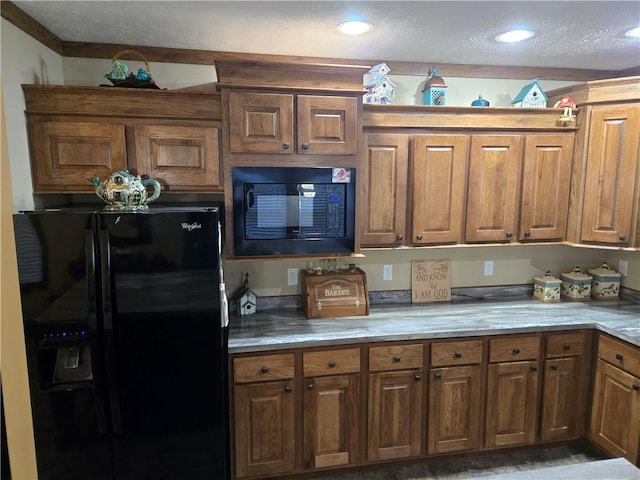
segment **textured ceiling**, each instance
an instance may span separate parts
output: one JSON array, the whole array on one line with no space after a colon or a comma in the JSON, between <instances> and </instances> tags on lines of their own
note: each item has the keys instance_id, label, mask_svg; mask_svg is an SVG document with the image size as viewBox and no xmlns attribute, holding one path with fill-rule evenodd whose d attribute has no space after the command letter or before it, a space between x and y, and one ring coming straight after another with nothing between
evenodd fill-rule
<instances>
[{"instance_id":1,"label":"textured ceiling","mask_svg":"<svg viewBox=\"0 0 640 480\"><path fill-rule=\"evenodd\" d=\"M401 1L394 2L376 1L286 1L282 2L258 1L14 1L17 6L64 41L121 44L204 50L372 60L533 67L558 67L600 70L621 70L640 66L640 40L625 37L624 32L640 24L640 0L624 1ZM523 25L530 26L537 35L521 44L501 45L494 41L496 35L507 29ZM336 31L336 23L355 17L365 19L375 24L373 31L358 37L347 36Z\"/></svg>"}]
</instances>

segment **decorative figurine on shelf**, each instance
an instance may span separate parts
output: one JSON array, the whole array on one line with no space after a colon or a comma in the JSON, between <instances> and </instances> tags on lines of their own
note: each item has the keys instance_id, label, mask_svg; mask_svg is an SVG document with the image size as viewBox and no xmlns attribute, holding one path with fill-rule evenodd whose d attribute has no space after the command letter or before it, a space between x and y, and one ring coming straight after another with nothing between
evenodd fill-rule
<instances>
[{"instance_id":1,"label":"decorative figurine on shelf","mask_svg":"<svg viewBox=\"0 0 640 480\"><path fill-rule=\"evenodd\" d=\"M384 63L373 66L368 73L372 76L370 80L365 83L364 87L367 92L364 101L369 104L390 104L394 97L395 83L387 76L391 69Z\"/></svg>"},{"instance_id":2,"label":"decorative figurine on shelf","mask_svg":"<svg viewBox=\"0 0 640 480\"><path fill-rule=\"evenodd\" d=\"M141 210L149 208L147 204L154 201L160 196L161 190L161 185L157 180L150 178L143 179L138 175L133 175L127 170L113 172L108 179L103 182L99 177L91 177L86 179L94 185L94 190L97 196L107 204L106 209L113 210ZM153 193L149 196L147 189L149 186L153 188Z\"/></svg>"},{"instance_id":3,"label":"decorative figurine on shelf","mask_svg":"<svg viewBox=\"0 0 640 480\"><path fill-rule=\"evenodd\" d=\"M514 107L529 108L546 108L548 99L548 97L542 89L538 82L540 78L534 78L532 82L524 86L516 96L512 102L511 102Z\"/></svg>"},{"instance_id":4,"label":"decorative figurine on shelf","mask_svg":"<svg viewBox=\"0 0 640 480\"><path fill-rule=\"evenodd\" d=\"M490 105L489 101L483 98L484 97L480 94L478 98L471 103L471 106L478 107L489 107Z\"/></svg>"},{"instance_id":5,"label":"decorative figurine on shelf","mask_svg":"<svg viewBox=\"0 0 640 480\"><path fill-rule=\"evenodd\" d=\"M236 313L241 316L253 314L257 312L257 296L248 286L248 280L249 274L246 272L244 282L242 287L236 291L232 297L232 305L235 305Z\"/></svg>"},{"instance_id":6,"label":"decorative figurine on shelf","mask_svg":"<svg viewBox=\"0 0 640 480\"><path fill-rule=\"evenodd\" d=\"M437 76L436 68L434 67L428 70L428 78L422 91L423 95L423 105L429 105L442 106L446 105L446 93L447 85L443 79L439 76Z\"/></svg>"},{"instance_id":7,"label":"decorative figurine on shelf","mask_svg":"<svg viewBox=\"0 0 640 480\"><path fill-rule=\"evenodd\" d=\"M561 99L554 104L554 108L564 108L563 113L557 121L564 122L575 122L575 116L572 112L572 109L576 108L575 102L568 96L562 96Z\"/></svg>"}]
</instances>

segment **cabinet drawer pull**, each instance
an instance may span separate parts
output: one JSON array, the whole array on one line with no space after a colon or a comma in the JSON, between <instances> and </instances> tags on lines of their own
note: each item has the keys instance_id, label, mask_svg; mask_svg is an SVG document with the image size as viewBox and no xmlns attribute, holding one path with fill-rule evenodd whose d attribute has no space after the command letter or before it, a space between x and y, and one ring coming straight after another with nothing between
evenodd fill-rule
<instances>
[{"instance_id":1,"label":"cabinet drawer pull","mask_svg":"<svg viewBox=\"0 0 640 480\"><path fill-rule=\"evenodd\" d=\"M307 150L309 147L309 143L305 142L303 143L302 144L302 148L303 150Z\"/></svg>"},{"instance_id":2,"label":"cabinet drawer pull","mask_svg":"<svg viewBox=\"0 0 640 480\"><path fill-rule=\"evenodd\" d=\"M417 235L417 240L422 240L423 238L423 236L421 235Z\"/></svg>"},{"instance_id":3,"label":"cabinet drawer pull","mask_svg":"<svg viewBox=\"0 0 640 480\"><path fill-rule=\"evenodd\" d=\"M519 354L520 352L519 348L515 347L517 348L513 348L512 352L514 353L512 354Z\"/></svg>"},{"instance_id":4,"label":"cabinet drawer pull","mask_svg":"<svg viewBox=\"0 0 640 480\"><path fill-rule=\"evenodd\" d=\"M532 372L536 372L538 368L537 366L531 366L530 369Z\"/></svg>"},{"instance_id":5,"label":"cabinet drawer pull","mask_svg":"<svg viewBox=\"0 0 640 480\"><path fill-rule=\"evenodd\" d=\"M330 369L331 368L335 368L336 366L336 365L335 361L329 361L328 365Z\"/></svg>"},{"instance_id":6,"label":"cabinet drawer pull","mask_svg":"<svg viewBox=\"0 0 640 480\"><path fill-rule=\"evenodd\" d=\"M558 369L558 366L556 365L552 365L550 366L551 370L555 370L554 371Z\"/></svg>"},{"instance_id":7,"label":"cabinet drawer pull","mask_svg":"<svg viewBox=\"0 0 640 480\"><path fill-rule=\"evenodd\" d=\"M463 356L461 352L455 352L454 355L455 358L462 358L462 356Z\"/></svg>"},{"instance_id":8,"label":"cabinet drawer pull","mask_svg":"<svg viewBox=\"0 0 640 480\"><path fill-rule=\"evenodd\" d=\"M633 387L632 387L634 391L640 391L640 385L636 384L633 384Z\"/></svg>"},{"instance_id":9,"label":"cabinet drawer pull","mask_svg":"<svg viewBox=\"0 0 640 480\"><path fill-rule=\"evenodd\" d=\"M563 347L564 350L566 351L571 349L571 345L569 344L564 344Z\"/></svg>"},{"instance_id":10,"label":"cabinet drawer pull","mask_svg":"<svg viewBox=\"0 0 640 480\"><path fill-rule=\"evenodd\" d=\"M618 353L616 353L615 358L619 361L623 361L623 355Z\"/></svg>"},{"instance_id":11,"label":"cabinet drawer pull","mask_svg":"<svg viewBox=\"0 0 640 480\"><path fill-rule=\"evenodd\" d=\"M530 231L526 231L525 233L524 231L524 236L527 238L531 237L531 233Z\"/></svg>"},{"instance_id":12,"label":"cabinet drawer pull","mask_svg":"<svg viewBox=\"0 0 640 480\"><path fill-rule=\"evenodd\" d=\"M393 358L393 362L395 363L399 363L401 361L401 357L400 356L396 356Z\"/></svg>"},{"instance_id":13,"label":"cabinet drawer pull","mask_svg":"<svg viewBox=\"0 0 640 480\"><path fill-rule=\"evenodd\" d=\"M624 234L620 234L619 236L619 240L624 241L626 240L626 236Z\"/></svg>"},{"instance_id":14,"label":"cabinet drawer pull","mask_svg":"<svg viewBox=\"0 0 640 480\"><path fill-rule=\"evenodd\" d=\"M308 390L313 390L314 388L314 384L308 384L307 386ZM289 388L291 387L286 387Z\"/></svg>"},{"instance_id":15,"label":"cabinet drawer pull","mask_svg":"<svg viewBox=\"0 0 640 480\"><path fill-rule=\"evenodd\" d=\"M441 373L435 373L434 377L436 378L434 379L441 379Z\"/></svg>"},{"instance_id":16,"label":"cabinet drawer pull","mask_svg":"<svg viewBox=\"0 0 640 480\"><path fill-rule=\"evenodd\" d=\"M287 385L284 389L285 393L291 393L292 391L292 387L288 386Z\"/></svg>"},{"instance_id":17,"label":"cabinet drawer pull","mask_svg":"<svg viewBox=\"0 0 640 480\"><path fill-rule=\"evenodd\" d=\"M283 143L283 149L285 149L285 150L290 148L290 144L288 143Z\"/></svg>"},{"instance_id":18,"label":"cabinet drawer pull","mask_svg":"<svg viewBox=\"0 0 640 480\"><path fill-rule=\"evenodd\" d=\"M402 234L398 234L397 237L397 241L402 241L404 238Z\"/></svg>"},{"instance_id":19,"label":"cabinet drawer pull","mask_svg":"<svg viewBox=\"0 0 640 480\"><path fill-rule=\"evenodd\" d=\"M422 377L421 375L416 374L414 378L415 378L416 381L421 381Z\"/></svg>"},{"instance_id":20,"label":"cabinet drawer pull","mask_svg":"<svg viewBox=\"0 0 640 480\"><path fill-rule=\"evenodd\" d=\"M268 373L269 369L268 367L264 366L261 369L261 373L265 374Z\"/></svg>"},{"instance_id":21,"label":"cabinet drawer pull","mask_svg":"<svg viewBox=\"0 0 640 480\"><path fill-rule=\"evenodd\" d=\"M513 233L511 232L506 232L506 236L507 238L511 238L513 237Z\"/></svg>"}]
</instances>

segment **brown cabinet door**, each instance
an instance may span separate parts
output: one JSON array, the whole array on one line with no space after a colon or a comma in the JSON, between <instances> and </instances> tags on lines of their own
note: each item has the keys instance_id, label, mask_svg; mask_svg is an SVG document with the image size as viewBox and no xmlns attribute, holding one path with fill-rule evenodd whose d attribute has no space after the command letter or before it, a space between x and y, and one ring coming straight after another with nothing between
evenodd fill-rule
<instances>
[{"instance_id":1,"label":"brown cabinet door","mask_svg":"<svg viewBox=\"0 0 640 480\"><path fill-rule=\"evenodd\" d=\"M428 453L433 454L475 449L481 447L480 428L482 415L481 408L481 365L470 365L445 368L432 369L429 382L428 444Z\"/></svg>"},{"instance_id":2,"label":"brown cabinet door","mask_svg":"<svg viewBox=\"0 0 640 480\"><path fill-rule=\"evenodd\" d=\"M489 364L487 390L485 443L487 447L498 447L516 445L530 444L534 442L537 419L538 395L538 361L525 361Z\"/></svg>"},{"instance_id":3,"label":"brown cabinet door","mask_svg":"<svg viewBox=\"0 0 640 480\"><path fill-rule=\"evenodd\" d=\"M469 146L469 135L417 135L414 139L411 169L412 187L412 233L411 244L438 244L462 242L463 215L464 207L466 176Z\"/></svg>"},{"instance_id":4,"label":"brown cabinet door","mask_svg":"<svg viewBox=\"0 0 640 480\"><path fill-rule=\"evenodd\" d=\"M297 95L297 153L304 154L330 154L339 155L356 154L358 145L358 99L354 97L325 96Z\"/></svg>"},{"instance_id":5,"label":"brown cabinet door","mask_svg":"<svg viewBox=\"0 0 640 480\"><path fill-rule=\"evenodd\" d=\"M355 464L359 462L359 407L360 403L359 386L360 377L357 373L348 375L313 378L305 379L305 385L303 409L303 437L305 469L318 469L337 466Z\"/></svg>"},{"instance_id":6,"label":"brown cabinet door","mask_svg":"<svg viewBox=\"0 0 640 480\"><path fill-rule=\"evenodd\" d=\"M235 385L234 391L235 469L237 478L288 472L293 470L295 463L295 398L293 382L281 381L247 385Z\"/></svg>"},{"instance_id":7,"label":"brown cabinet door","mask_svg":"<svg viewBox=\"0 0 640 480\"><path fill-rule=\"evenodd\" d=\"M368 422L368 461L374 461L417 456L421 454L422 402L422 390L421 371L399 371L369 375Z\"/></svg>"},{"instance_id":8,"label":"brown cabinet door","mask_svg":"<svg viewBox=\"0 0 640 480\"><path fill-rule=\"evenodd\" d=\"M624 457L639 466L640 442L640 379L629 374L599 359L596 368L589 438L610 454L616 457Z\"/></svg>"},{"instance_id":9,"label":"brown cabinet door","mask_svg":"<svg viewBox=\"0 0 640 480\"><path fill-rule=\"evenodd\" d=\"M586 169L581 238L582 242L601 243L621 245L631 245L638 214L638 183L640 156L640 106L607 106L593 108L588 141L588 157Z\"/></svg>"},{"instance_id":10,"label":"brown cabinet door","mask_svg":"<svg viewBox=\"0 0 640 480\"><path fill-rule=\"evenodd\" d=\"M115 124L51 121L30 121L29 127L34 186L34 193L61 192L93 192L93 185L87 181L87 177L98 177L105 180L112 172L127 169L127 157L124 124Z\"/></svg>"},{"instance_id":11,"label":"brown cabinet door","mask_svg":"<svg viewBox=\"0 0 640 480\"><path fill-rule=\"evenodd\" d=\"M405 244L408 153L408 144L409 140L407 135L376 134L366 134L364 138L365 144L362 173L359 179L359 196L365 200L360 203L361 245L372 246L401 245Z\"/></svg>"},{"instance_id":12,"label":"brown cabinet door","mask_svg":"<svg viewBox=\"0 0 640 480\"><path fill-rule=\"evenodd\" d=\"M276 153L291 154L295 152L293 115L294 96L290 94L281 94L238 92L229 92L228 96L229 106L229 132L231 153Z\"/></svg>"},{"instance_id":13,"label":"brown cabinet door","mask_svg":"<svg viewBox=\"0 0 640 480\"><path fill-rule=\"evenodd\" d=\"M525 135L525 143L519 237L521 241L540 240L564 240L566 233L574 134L538 135Z\"/></svg>"},{"instance_id":14,"label":"brown cabinet door","mask_svg":"<svg viewBox=\"0 0 640 480\"><path fill-rule=\"evenodd\" d=\"M581 410L580 401L582 365L582 356L565 358L551 359L545 361L541 415L542 419L540 436L542 441L568 440L578 437L577 416Z\"/></svg>"},{"instance_id":15,"label":"brown cabinet door","mask_svg":"<svg viewBox=\"0 0 640 480\"><path fill-rule=\"evenodd\" d=\"M514 231L517 225L516 221L521 157L522 136L494 135L472 135L469 171L465 238L467 242L512 242L517 236Z\"/></svg>"},{"instance_id":16,"label":"brown cabinet door","mask_svg":"<svg viewBox=\"0 0 640 480\"><path fill-rule=\"evenodd\" d=\"M221 190L220 160L219 145L219 127L162 125L139 125L134 127L135 155L129 163L138 175L147 174L162 183L164 188L170 190L194 189Z\"/></svg>"}]
</instances>

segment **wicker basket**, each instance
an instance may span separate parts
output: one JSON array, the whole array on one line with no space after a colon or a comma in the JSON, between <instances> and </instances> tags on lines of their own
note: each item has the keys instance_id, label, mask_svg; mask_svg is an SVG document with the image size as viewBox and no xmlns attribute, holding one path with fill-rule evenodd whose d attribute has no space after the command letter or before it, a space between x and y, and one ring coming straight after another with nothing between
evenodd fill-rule
<instances>
[{"instance_id":1,"label":"wicker basket","mask_svg":"<svg viewBox=\"0 0 640 480\"><path fill-rule=\"evenodd\" d=\"M134 88L158 88L154 80L151 75L149 64L143 54L135 50L123 50L116 53L112 59L112 70L108 72L104 75L114 86ZM129 73L126 65L118 60L125 54L135 55L145 63L145 69L139 69L137 74Z\"/></svg>"}]
</instances>

